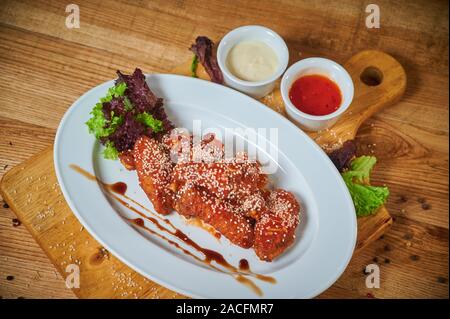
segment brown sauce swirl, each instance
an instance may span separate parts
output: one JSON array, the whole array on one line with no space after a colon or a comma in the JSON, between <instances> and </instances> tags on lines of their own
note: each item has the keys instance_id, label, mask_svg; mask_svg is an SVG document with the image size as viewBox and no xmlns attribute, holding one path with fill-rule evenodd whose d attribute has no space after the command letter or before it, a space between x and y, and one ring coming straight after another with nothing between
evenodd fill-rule
<instances>
[{"instance_id":1,"label":"brown sauce swirl","mask_svg":"<svg viewBox=\"0 0 450 319\"><path fill-rule=\"evenodd\" d=\"M239 269L228 263L224 257L219 252L202 247L177 228L168 220L146 208L141 204L129 197L125 195L128 186L123 182L119 182L112 184L108 184L103 182L96 177L75 164L71 164L70 167L88 179L97 182L104 187L108 194L119 203L128 209L139 215L142 218L124 218L128 221L137 226L162 239L186 254L216 270L232 276L239 282L248 287L258 295L261 296L263 295L262 291L253 281L245 276L250 276L265 282L276 284L275 278L251 272L247 259L241 259L239 263ZM184 243L202 254L204 259L200 258L180 245L176 242L159 233L154 231L146 226L144 219L150 222L161 231L177 238ZM153 217L148 216L131 205L116 195L114 194L118 194L152 215ZM160 223L161 220L172 229L167 228ZM212 262L226 269L226 271L215 266Z\"/></svg>"}]
</instances>

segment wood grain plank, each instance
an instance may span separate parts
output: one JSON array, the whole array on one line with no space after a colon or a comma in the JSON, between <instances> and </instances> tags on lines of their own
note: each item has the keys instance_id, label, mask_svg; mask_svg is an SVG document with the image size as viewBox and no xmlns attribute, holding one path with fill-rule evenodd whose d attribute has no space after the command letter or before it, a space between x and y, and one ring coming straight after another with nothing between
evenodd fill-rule
<instances>
[{"instance_id":1,"label":"wood grain plank","mask_svg":"<svg viewBox=\"0 0 450 319\"><path fill-rule=\"evenodd\" d=\"M65 109L88 88L113 77L115 69L129 70L140 65L146 72L167 71L191 55L186 49L196 35L205 34L216 40L233 27L246 24L263 24L276 30L286 39L290 49L291 63L305 56L317 55L333 58L341 62L358 51L369 48L387 51L405 66L409 81L404 100L376 116L361 128L358 138L362 153L374 153L379 159L372 182L376 184L388 184L392 194L387 206L396 219L390 231L380 243L394 245L409 232L434 234L430 242L422 240L412 246L423 262L430 251L448 246L448 238L442 230L448 230L448 161L448 1L378 1L381 11L381 29L366 29L364 7L371 2L346 0L335 4L325 1L249 1L245 3L213 1L119 1L80 1L82 30L69 30L64 27L64 9L67 3L62 1L2 1L0 5L0 62L2 94L0 100L0 176L5 172L3 164L10 168L51 143L50 135L55 129ZM413 248L399 245L394 255L403 254L403 266L383 265L382 289L373 293L378 297L448 297L448 255L440 261L422 264L422 273L406 258ZM341 280L325 293L324 297L365 297L366 293L361 268L377 255L375 243L355 257ZM6 281L1 277L0 296L9 297L65 296L55 285L54 292L42 280L33 282L30 290L23 281ZM33 276L28 270L34 262L36 253L27 249L20 251L5 244L0 250L0 256L14 255L6 262L0 261L0 267L11 264L18 275ZM33 246L33 240L25 232L21 235L26 246ZM418 198L425 198L431 209L424 210ZM412 284L409 278L417 272L416 283ZM9 210L1 209L2 215L6 210L7 220L12 216ZM119 43L113 39L124 39L126 33L127 43ZM139 48L130 48L130 43L139 44ZM36 144L32 134L40 136ZM443 283L437 281L435 275L439 274ZM28 123L37 125L30 130ZM9 127L3 135L5 124Z\"/></svg>"},{"instance_id":2,"label":"wood grain plank","mask_svg":"<svg viewBox=\"0 0 450 319\"><path fill-rule=\"evenodd\" d=\"M411 218L437 226L448 228L448 143L448 137L444 135L433 135L424 130L405 124L396 125L396 123L381 121L376 117L368 121L366 125L362 127L357 138L359 147L358 154L372 154L377 157L378 162L372 175L372 183L380 185L387 184L392 192L386 207L394 214L410 213ZM423 210L421 200L425 199L429 209Z\"/></svg>"},{"instance_id":3,"label":"wood grain plank","mask_svg":"<svg viewBox=\"0 0 450 319\"><path fill-rule=\"evenodd\" d=\"M414 54L415 61L418 65L442 72L448 63L448 41L442 34L448 33L448 4L444 1L427 2L423 0L412 3L402 3L402 10L390 10L395 5L388 1L380 1L379 5L383 13L383 28L378 30L368 29L363 26L365 15L365 1L347 1L337 4L321 1L314 2L304 1L291 2L285 1L276 6L267 1L247 1L245 6L236 2L231 4L218 1L154 1L150 2L80 1L81 19L85 16L86 23L78 30L69 30L64 27L64 10L66 3L61 1L6 1L0 11L0 20L8 24L28 30L61 38L74 42L78 41L84 45L88 43L95 47L114 52L121 51L131 55L153 43L161 42L162 52L180 52L180 48L186 47L186 38L192 38L199 33L206 32L213 38L219 38L228 30L240 25L248 23L264 24L277 30L289 43L291 48L298 53L302 46L346 57L368 48L382 48L389 53L401 57L405 51ZM142 47L131 50L122 49L141 39L149 39ZM102 32L90 28L94 26L107 30L108 38L95 39L103 36ZM113 32L120 37L114 40L108 36ZM404 17L408 15L414 17L414 23ZM102 14L98 14L98 7L102 7ZM164 65L175 65L167 60ZM139 53L137 58L148 57ZM127 34L127 40L123 41L123 34ZM295 11L299 14L285 14ZM234 12L233 16L229 16L228 12ZM176 29L172 26L184 26ZM41 23L44 16L46 23ZM96 36L87 37L88 33ZM182 57L176 56L178 62Z\"/></svg>"},{"instance_id":4,"label":"wood grain plank","mask_svg":"<svg viewBox=\"0 0 450 319\"><path fill-rule=\"evenodd\" d=\"M68 274L66 267L70 264L77 264L80 268L80 288L73 288L74 294L81 298L181 298L182 296L156 284L135 272L113 256L96 241L90 235L81 225L66 203L57 182L52 163L53 155L52 147L38 154L3 176L0 192L12 210L18 214L21 221L35 240L39 243L58 271L65 279ZM39 269L39 262L33 262L33 269ZM9 245L14 247L14 240L9 240ZM33 170L26 169L33 162ZM7 190L3 186L7 183L11 185ZM5 271L12 271L6 267ZM55 279L60 278L55 274ZM17 200L20 196L21 200Z\"/></svg>"},{"instance_id":5,"label":"wood grain plank","mask_svg":"<svg viewBox=\"0 0 450 319\"><path fill-rule=\"evenodd\" d=\"M70 289L66 288L63 280L41 248L22 224L15 227L13 221L16 217L9 208L5 208L2 203L0 207L0 296L4 298L24 297L45 298L73 298L74 294ZM0 117L0 126L1 130L0 139L0 176L18 164L51 144L54 137L54 130L15 121ZM7 280L7 276L13 276L13 280Z\"/></svg>"},{"instance_id":6,"label":"wood grain plank","mask_svg":"<svg viewBox=\"0 0 450 319\"><path fill-rule=\"evenodd\" d=\"M327 298L338 296L348 298L367 298L368 292L378 298L448 298L448 263L441 263L448 258L448 229L437 226L430 226L426 223L412 221L407 214L403 217L397 217L390 231L381 239L369 246L359 254L355 256L343 275L331 288L322 294L320 298ZM379 289L368 289L365 285L366 276L364 270L366 266L374 263L379 265L381 277Z\"/></svg>"},{"instance_id":7,"label":"wood grain plank","mask_svg":"<svg viewBox=\"0 0 450 319\"><path fill-rule=\"evenodd\" d=\"M342 131L342 136L322 135L315 139L322 145L336 143L337 138L345 140L348 133L353 138L362 122L380 109L397 101L404 92L406 80L403 68L390 56L377 51L363 51L350 59L346 65L355 82L356 94L348 116L343 117L332 129L337 132ZM358 220L358 241L356 247L357 252L378 238L392 224L392 220L387 211L383 206L376 215ZM54 261L58 267L59 263L62 268L61 257L49 252L46 245L55 241L61 236L61 232L56 232L52 240L49 234L45 235L46 230L42 229L42 223L36 217L38 209L34 209L34 215L28 212L30 208L18 206L16 212L24 221L27 226ZM365 61L370 61L369 65L374 65L384 72L384 81L379 87L371 88L363 85L356 76L368 65ZM27 192L28 196L41 193L48 194L53 194L47 183L41 181L34 190L31 186ZM5 196L12 196L11 192L16 192L15 186L8 182L9 176L18 173L14 170L2 183L2 190ZM171 71L175 73L189 75L189 61ZM278 105L283 105L279 93L275 93L262 100L272 100ZM93 297L88 286L80 290L76 290L79 295L85 297ZM33 172L35 162L27 161L28 165L22 166L28 171ZM47 169L39 169L49 175L53 174L52 166L48 163ZM201 78L208 79L204 69L200 66L198 71ZM80 259L85 259L86 251L81 253ZM69 228L67 232L74 234L74 230ZM45 189L38 192L38 186ZM24 196L20 192L16 197ZM16 206L16 200L10 203ZM67 218L65 214L63 222ZM51 229L56 228L52 225ZM84 280L89 282L93 280Z\"/></svg>"},{"instance_id":8,"label":"wood grain plank","mask_svg":"<svg viewBox=\"0 0 450 319\"><path fill-rule=\"evenodd\" d=\"M0 84L4 93L0 99L1 106L0 115L26 122L55 129L65 111L75 100L79 96L91 87L110 79L117 69L131 69L131 67L124 68L125 64L141 65L136 61L127 61L118 59L111 54L105 60L105 53L84 46L76 45L60 40L14 29L4 26L0 26L0 54L2 58L0 66L3 72L4 81ZM45 105L52 112L44 112L36 105ZM68 51L77 52L76 54L67 54ZM143 69L149 72L145 65L143 65ZM21 105L20 109L16 105ZM113 59L116 63L111 62Z\"/></svg>"}]
</instances>

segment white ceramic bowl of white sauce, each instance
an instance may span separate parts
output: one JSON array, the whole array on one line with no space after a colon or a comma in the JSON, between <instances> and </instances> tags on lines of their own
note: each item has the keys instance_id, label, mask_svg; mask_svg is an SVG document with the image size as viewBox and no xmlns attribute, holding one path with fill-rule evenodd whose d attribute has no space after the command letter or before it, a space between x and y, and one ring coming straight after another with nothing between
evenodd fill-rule
<instances>
[{"instance_id":1,"label":"white ceramic bowl of white sauce","mask_svg":"<svg viewBox=\"0 0 450 319\"><path fill-rule=\"evenodd\" d=\"M351 77L345 69L339 64L331 60L323 58L314 57L301 60L290 66L283 76L280 86L280 90L287 114L290 119L296 123L303 129L309 131L318 131L330 128L349 107L353 99L354 93L354 85ZM313 115L302 112L292 103L289 96L289 92L294 82L302 76L318 74L324 76L336 83L341 92L342 101L338 109L332 113L325 115Z\"/></svg>"},{"instance_id":2,"label":"white ceramic bowl of white sauce","mask_svg":"<svg viewBox=\"0 0 450 319\"><path fill-rule=\"evenodd\" d=\"M239 27L231 31L222 38L217 50L217 55L218 63L224 77L225 84L235 89L255 98L260 98L271 92L274 88L276 80L285 72L289 59L289 54L287 46L283 39L277 33L272 30L262 26L251 25ZM227 65L227 58L230 51L234 46L243 41L256 41L264 43L272 49L278 58L278 64L277 68L272 75L260 81L249 81L243 80L234 75L229 69Z\"/></svg>"}]
</instances>

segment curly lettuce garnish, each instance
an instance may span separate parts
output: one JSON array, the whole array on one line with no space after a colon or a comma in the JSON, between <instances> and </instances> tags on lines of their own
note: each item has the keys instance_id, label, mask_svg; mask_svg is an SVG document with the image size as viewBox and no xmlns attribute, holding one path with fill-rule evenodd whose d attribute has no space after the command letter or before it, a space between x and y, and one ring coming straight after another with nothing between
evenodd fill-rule
<instances>
[{"instance_id":1,"label":"curly lettuce garnish","mask_svg":"<svg viewBox=\"0 0 450 319\"><path fill-rule=\"evenodd\" d=\"M112 112L111 116L111 120L107 120L104 115L102 103L97 103L91 112L92 116L86 123L89 129L89 133L94 134L97 139L109 136L123 123L123 116L115 116Z\"/></svg>"},{"instance_id":2,"label":"curly lettuce garnish","mask_svg":"<svg viewBox=\"0 0 450 319\"><path fill-rule=\"evenodd\" d=\"M141 113L136 116L136 120L142 123L153 130L153 132L157 133L161 131L162 131L162 121L156 119L151 115L146 112L142 112L144 113Z\"/></svg>"},{"instance_id":3,"label":"curly lettuce garnish","mask_svg":"<svg viewBox=\"0 0 450 319\"><path fill-rule=\"evenodd\" d=\"M133 106L131 102L128 97L125 96L123 102L125 107L125 111L131 111L133 108Z\"/></svg>"},{"instance_id":4,"label":"curly lettuce garnish","mask_svg":"<svg viewBox=\"0 0 450 319\"><path fill-rule=\"evenodd\" d=\"M106 138L116 131L116 130L124 121L123 115L115 115L113 111L111 111L110 119L107 119L103 110L103 103L109 103L115 98L123 97L127 87L125 83L120 83L110 88L109 88L106 96L100 99L100 103L96 104L90 113L92 116L86 123L89 129L89 133L94 134L97 139ZM108 159L118 159L118 152L112 141L107 141L105 144L105 148L103 152L104 157ZM125 96L124 103L127 109L127 102L130 109L133 107Z\"/></svg>"},{"instance_id":5,"label":"curly lettuce garnish","mask_svg":"<svg viewBox=\"0 0 450 319\"><path fill-rule=\"evenodd\" d=\"M115 147L114 148L114 144L112 141L108 141L105 143L105 147L102 153L105 159L116 160L118 157L119 153Z\"/></svg>"},{"instance_id":6,"label":"curly lettuce garnish","mask_svg":"<svg viewBox=\"0 0 450 319\"><path fill-rule=\"evenodd\" d=\"M197 55L194 54L190 68L191 74L192 77L196 78L198 77L196 72L197 72L198 63L198 59Z\"/></svg>"},{"instance_id":7,"label":"curly lettuce garnish","mask_svg":"<svg viewBox=\"0 0 450 319\"><path fill-rule=\"evenodd\" d=\"M134 72L130 75L123 74L118 71L118 78L115 85L107 90L107 92L93 108L91 112L91 117L86 123L90 133L94 135L104 147L103 154L106 159L117 159L120 154L133 148L136 140L143 135L156 138L165 132L172 129L173 125L168 118L163 107L163 100L159 98L151 91L141 70L136 68Z\"/></svg>"},{"instance_id":8,"label":"curly lettuce garnish","mask_svg":"<svg viewBox=\"0 0 450 319\"><path fill-rule=\"evenodd\" d=\"M348 188L354 204L357 216L359 217L372 215L385 203L389 195L389 190L387 187L369 186L371 171L376 163L376 158L372 156L362 156L357 158L356 158L351 162L350 169L342 173L342 176Z\"/></svg>"},{"instance_id":9,"label":"curly lettuce garnish","mask_svg":"<svg viewBox=\"0 0 450 319\"><path fill-rule=\"evenodd\" d=\"M114 98L124 96L125 91L127 88L127 87L126 83L122 82L113 87L109 88L106 96L105 97L100 99L100 100L102 103L109 102Z\"/></svg>"}]
</instances>

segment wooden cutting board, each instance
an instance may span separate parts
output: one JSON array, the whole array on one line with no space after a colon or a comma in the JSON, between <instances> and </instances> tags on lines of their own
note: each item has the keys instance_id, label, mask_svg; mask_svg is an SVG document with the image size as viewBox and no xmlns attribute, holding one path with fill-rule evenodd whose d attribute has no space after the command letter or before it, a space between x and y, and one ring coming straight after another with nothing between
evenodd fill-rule
<instances>
[{"instance_id":1,"label":"wooden cutting board","mask_svg":"<svg viewBox=\"0 0 450 319\"><path fill-rule=\"evenodd\" d=\"M65 201L56 179L53 164L53 149L49 148L7 172L0 183L0 191L4 199L37 241L65 279L72 271L65 268L70 264L78 264L80 269L80 288L73 288L74 293L81 298L184 298L179 294L171 291L141 276L114 257L89 235L72 213ZM337 147L346 140L354 138L360 125L369 117L383 108L398 101L403 94L406 86L406 75L401 65L389 55L376 51L364 51L352 57L344 66L353 78L355 89L355 98L350 108L332 129L309 135L321 146L326 149ZM356 253L368 244L382 235L392 222L391 216L383 206L376 215L358 219L358 235ZM265 104L284 115L284 109L279 90L275 89L273 93L261 100ZM172 71L177 74L190 75L190 60ZM198 74L200 78L208 79L207 74L199 64Z\"/></svg>"}]
</instances>

